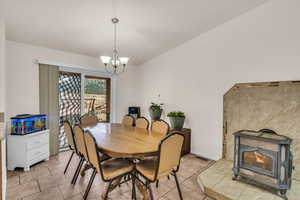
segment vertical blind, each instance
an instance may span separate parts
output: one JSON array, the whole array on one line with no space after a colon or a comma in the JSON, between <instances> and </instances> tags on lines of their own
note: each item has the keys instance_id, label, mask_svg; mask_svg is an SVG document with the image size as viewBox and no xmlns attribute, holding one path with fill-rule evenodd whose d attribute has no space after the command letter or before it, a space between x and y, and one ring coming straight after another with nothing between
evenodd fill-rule
<instances>
[{"instance_id":1,"label":"vertical blind","mask_svg":"<svg viewBox=\"0 0 300 200\"><path fill-rule=\"evenodd\" d=\"M47 114L48 118L48 125L47 125L50 130L50 153L51 155L55 155L57 154L59 149L58 146L59 123L59 111L58 102L59 104L58 98L59 94L58 89L58 76L59 72L58 70L58 66L54 66L50 65L40 64L39 67L39 95L40 109L40 113Z\"/></svg>"}]
</instances>

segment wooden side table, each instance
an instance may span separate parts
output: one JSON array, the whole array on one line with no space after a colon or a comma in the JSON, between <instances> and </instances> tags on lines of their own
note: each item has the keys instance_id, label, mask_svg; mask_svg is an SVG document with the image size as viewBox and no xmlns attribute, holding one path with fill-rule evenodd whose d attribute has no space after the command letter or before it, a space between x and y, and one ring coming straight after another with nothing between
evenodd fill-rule
<instances>
[{"instance_id":1,"label":"wooden side table","mask_svg":"<svg viewBox=\"0 0 300 200\"><path fill-rule=\"evenodd\" d=\"M184 136L185 137L183 146L182 151L182 156L183 156L190 153L191 151L191 129L185 128L183 128L183 129L179 131L177 130L171 129L170 132L171 133L175 131L178 132L182 133Z\"/></svg>"}]
</instances>

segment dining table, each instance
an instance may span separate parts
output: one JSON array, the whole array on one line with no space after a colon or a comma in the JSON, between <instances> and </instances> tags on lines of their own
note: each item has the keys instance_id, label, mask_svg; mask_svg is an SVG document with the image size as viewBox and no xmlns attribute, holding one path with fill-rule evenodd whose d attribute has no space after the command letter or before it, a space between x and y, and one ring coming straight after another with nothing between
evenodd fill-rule
<instances>
[{"instance_id":1,"label":"dining table","mask_svg":"<svg viewBox=\"0 0 300 200\"><path fill-rule=\"evenodd\" d=\"M83 127L84 131L89 131L94 137L96 141L98 149L100 152L108 155L113 158L139 158L153 156L158 154L158 149L160 142L165 136L165 134L153 131L132 126L128 126L120 124L114 123L99 123L93 126L87 126Z\"/></svg>"},{"instance_id":2,"label":"dining table","mask_svg":"<svg viewBox=\"0 0 300 200\"><path fill-rule=\"evenodd\" d=\"M127 158L132 160L137 159L154 156L158 155L159 151L159 145L161 141L165 136L165 134L153 131L132 126L128 126L116 123L100 123L90 126L83 126L84 131L88 131L92 134L96 141L98 150L102 153L107 155L113 158ZM149 195L145 187L137 181L136 185L137 187L144 197L143 199L149 199Z\"/></svg>"}]
</instances>

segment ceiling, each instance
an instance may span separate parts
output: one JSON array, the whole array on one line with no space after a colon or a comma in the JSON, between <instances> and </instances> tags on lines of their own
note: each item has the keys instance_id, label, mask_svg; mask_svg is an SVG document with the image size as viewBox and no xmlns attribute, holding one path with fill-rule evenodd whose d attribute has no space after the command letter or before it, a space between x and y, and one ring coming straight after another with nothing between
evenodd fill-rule
<instances>
[{"instance_id":1,"label":"ceiling","mask_svg":"<svg viewBox=\"0 0 300 200\"><path fill-rule=\"evenodd\" d=\"M170 49L239 15L267 1L268 0L121 0L117 1L109 0L28 0L24 1L16 0L5 0L5 7L7 39L55 49L77 53L95 57L102 55L111 55L113 43L113 26L110 20L115 13L120 18L120 22L118 26L118 45L121 56L129 56L134 64L140 64Z\"/></svg>"}]
</instances>

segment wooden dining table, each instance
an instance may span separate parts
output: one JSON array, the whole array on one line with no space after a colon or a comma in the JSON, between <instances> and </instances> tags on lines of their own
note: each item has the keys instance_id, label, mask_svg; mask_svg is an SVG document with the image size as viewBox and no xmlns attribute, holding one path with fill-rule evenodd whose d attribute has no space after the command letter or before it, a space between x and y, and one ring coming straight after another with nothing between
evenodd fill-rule
<instances>
[{"instance_id":1,"label":"wooden dining table","mask_svg":"<svg viewBox=\"0 0 300 200\"><path fill-rule=\"evenodd\" d=\"M113 158L128 158L135 159L152 156L158 155L160 141L165 137L165 134L131 126L126 126L121 124L111 123L98 123L97 125L91 126L87 126L83 127L84 131L89 131L94 137L96 141L98 149L100 152L108 155ZM145 186L139 182L134 183L143 196L143 200L148 200L150 197ZM119 184L121 180L118 180L115 185Z\"/></svg>"},{"instance_id":2,"label":"wooden dining table","mask_svg":"<svg viewBox=\"0 0 300 200\"><path fill-rule=\"evenodd\" d=\"M165 134L131 126L126 126L121 124L111 123L99 123L94 126L87 126L82 128L86 131L89 131L94 137L96 141L99 151L110 156L114 158L137 158L146 157L150 156L157 155L160 141L164 138Z\"/></svg>"}]
</instances>

